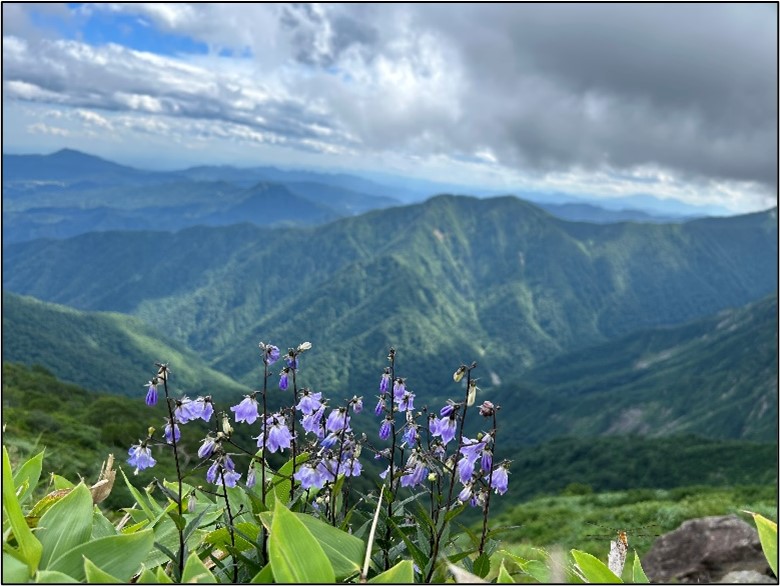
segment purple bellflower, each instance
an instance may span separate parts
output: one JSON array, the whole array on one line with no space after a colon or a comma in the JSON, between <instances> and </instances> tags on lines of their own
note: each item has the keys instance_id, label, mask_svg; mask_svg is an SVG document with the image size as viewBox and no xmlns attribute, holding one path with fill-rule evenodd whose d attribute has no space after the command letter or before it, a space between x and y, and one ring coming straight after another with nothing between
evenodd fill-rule
<instances>
[{"instance_id":1,"label":"purple bellflower","mask_svg":"<svg viewBox=\"0 0 780 586\"><path fill-rule=\"evenodd\" d=\"M396 378L394 382L393 389L393 399L396 403L400 402L403 396L406 391L405 379L400 378Z\"/></svg>"},{"instance_id":2,"label":"purple bellflower","mask_svg":"<svg viewBox=\"0 0 780 586\"><path fill-rule=\"evenodd\" d=\"M321 489L324 485L327 479L318 466L315 467L308 463L301 466L295 473L293 477L301 483L301 487L306 490L313 488Z\"/></svg>"},{"instance_id":3,"label":"purple bellflower","mask_svg":"<svg viewBox=\"0 0 780 586\"><path fill-rule=\"evenodd\" d=\"M380 379L379 392L383 394L387 392L389 388L391 376L388 368Z\"/></svg>"},{"instance_id":4,"label":"purple bellflower","mask_svg":"<svg viewBox=\"0 0 780 586\"><path fill-rule=\"evenodd\" d=\"M499 467L494 470L491 477L491 485L496 494L500 494L502 495L506 493L508 489L508 469L506 463L502 463Z\"/></svg>"},{"instance_id":5,"label":"purple bellflower","mask_svg":"<svg viewBox=\"0 0 780 586\"><path fill-rule=\"evenodd\" d=\"M200 410L198 404L194 401L185 396L176 401L176 408L174 412L174 416L177 422L184 424L200 417Z\"/></svg>"},{"instance_id":6,"label":"purple bellflower","mask_svg":"<svg viewBox=\"0 0 780 586\"><path fill-rule=\"evenodd\" d=\"M173 444L175 440L175 442L179 442L181 438L181 434L180 429L178 424L176 422L172 427L170 420L166 418L166 424L164 427L164 438L168 444Z\"/></svg>"},{"instance_id":7,"label":"purple bellflower","mask_svg":"<svg viewBox=\"0 0 780 586\"><path fill-rule=\"evenodd\" d=\"M258 409L258 404L253 395L247 395L243 401L236 406L234 406L229 409L235 413L235 419L237 423L243 421L249 424L253 423L259 418Z\"/></svg>"},{"instance_id":8,"label":"purple bellflower","mask_svg":"<svg viewBox=\"0 0 780 586\"><path fill-rule=\"evenodd\" d=\"M210 457L214 450L217 444L216 439L210 435L204 438L202 446L198 449L198 456L203 459Z\"/></svg>"},{"instance_id":9,"label":"purple bellflower","mask_svg":"<svg viewBox=\"0 0 780 586\"><path fill-rule=\"evenodd\" d=\"M204 397L198 397L195 402L197 407L192 412L199 411L198 417L199 417L204 421L209 422L212 416L214 411L211 396Z\"/></svg>"},{"instance_id":10,"label":"purple bellflower","mask_svg":"<svg viewBox=\"0 0 780 586\"><path fill-rule=\"evenodd\" d=\"M347 414L346 408L341 407L333 410L329 415L326 422L326 430L333 432L345 431L349 431L349 422L350 418Z\"/></svg>"},{"instance_id":11,"label":"purple bellflower","mask_svg":"<svg viewBox=\"0 0 780 586\"><path fill-rule=\"evenodd\" d=\"M150 380L148 384L148 389L145 401L148 406L153 406L157 403L158 395L157 390L156 383Z\"/></svg>"},{"instance_id":12,"label":"purple bellflower","mask_svg":"<svg viewBox=\"0 0 780 586\"><path fill-rule=\"evenodd\" d=\"M310 415L321 407L322 403L321 402L322 393L313 393L308 389L303 389L301 398L296 407L300 411L305 415Z\"/></svg>"},{"instance_id":13,"label":"purple bellflower","mask_svg":"<svg viewBox=\"0 0 780 586\"><path fill-rule=\"evenodd\" d=\"M392 429L391 426L391 420L387 418L380 424L379 434L379 438L384 441L385 441L390 437Z\"/></svg>"},{"instance_id":14,"label":"purple bellflower","mask_svg":"<svg viewBox=\"0 0 780 586\"><path fill-rule=\"evenodd\" d=\"M289 386L289 377L290 367L284 367L280 374L279 386L280 390L287 390Z\"/></svg>"},{"instance_id":15,"label":"purple bellflower","mask_svg":"<svg viewBox=\"0 0 780 586\"><path fill-rule=\"evenodd\" d=\"M384 396L381 396L374 410L374 414L378 417L381 416L384 411L385 407L385 400Z\"/></svg>"},{"instance_id":16,"label":"purple bellflower","mask_svg":"<svg viewBox=\"0 0 780 586\"><path fill-rule=\"evenodd\" d=\"M291 447L292 436L283 415L278 413L270 416L266 422L266 429L267 437L265 441L265 446L269 453L274 453L277 451L282 451ZM257 438L257 447L263 447L263 440L264 434L262 432Z\"/></svg>"},{"instance_id":17,"label":"purple bellflower","mask_svg":"<svg viewBox=\"0 0 780 586\"><path fill-rule=\"evenodd\" d=\"M405 391L402 396L400 401L398 401L398 411L410 411L414 409L414 405L413 403L415 396L412 392Z\"/></svg>"},{"instance_id":18,"label":"purple bellflower","mask_svg":"<svg viewBox=\"0 0 780 586\"><path fill-rule=\"evenodd\" d=\"M273 345L260 342L259 345L263 355L263 360L265 364L269 366L273 364L278 360L280 356L280 352L279 348Z\"/></svg>"},{"instance_id":19,"label":"purple bellflower","mask_svg":"<svg viewBox=\"0 0 780 586\"><path fill-rule=\"evenodd\" d=\"M128 451L129 457L127 461L130 465L135 467L134 475L136 475L142 470L152 467L156 464L156 460L152 456L150 448L146 446L145 442L139 442L139 444L131 447Z\"/></svg>"}]
</instances>

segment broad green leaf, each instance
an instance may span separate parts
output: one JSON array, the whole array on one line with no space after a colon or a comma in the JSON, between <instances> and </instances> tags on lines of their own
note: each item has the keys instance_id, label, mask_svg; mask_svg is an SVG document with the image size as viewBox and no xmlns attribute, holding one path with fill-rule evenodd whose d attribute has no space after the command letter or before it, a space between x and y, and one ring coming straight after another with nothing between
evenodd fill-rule
<instances>
[{"instance_id":1,"label":"broad green leaf","mask_svg":"<svg viewBox=\"0 0 780 586\"><path fill-rule=\"evenodd\" d=\"M129 481L122 468L120 467L120 471L125 481L126 485L138 504L149 520L154 519L160 511L154 512L150 506L149 500L143 496L141 494Z\"/></svg>"},{"instance_id":2,"label":"broad green leaf","mask_svg":"<svg viewBox=\"0 0 780 586\"><path fill-rule=\"evenodd\" d=\"M375 576L368 581L368 583L405 584L409 584L414 583L414 572L412 560L403 560L388 570Z\"/></svg>"},{"instance_id":3,"label":"broad green leaf","mask_svg":"<svg viewBox=\"0 0 780 586\"><path fill-rule=\"evenodd\" d=\"M144 568L135 583L144 584L156 584L161 582L154 572L147 568Z\"/></svg>"},{"instance_id":4,"label":"broad green leaf","mask_svg":"<svg viewBox=\"0 0 780 586\"><path fill-rule=\"evenodd\" d=\"M126 581L137 571L154 544L154 534L150 528L139 532L127 535L121 534L102 538L82 544L72 549L51 563L49 569L63 572L79 580L86 579L83 566L83 557L87 557L94 563L119 579Z\"/></svg>"},{"instance_id":5,"label":"broad green leaf","mask_svg":"<svg viewBox=\"0 0 780 586\"><path fill-rule=\"evenodd\" d=\"M30 577L30 572L27 565L10 554L3 552L2 557L2 583L21 583L28 582Z\"/></svg>"},{"instance_id":6,"label":"broad green leaf","mask_svg":"<svg viewBox=\"0 0 780 586\"><path fill-rule=\"evenodd\" d=\"M40 564L43 569L48 569L51 562L75 547L88 541L92 531L93 506L91 493L85 484L81 483L67 495L53 505L39 520L37 536L43 547L42 557Z\"/></svg>"},{"instance_id":7,"label":"broad green leaf","mask_svg":"<svg viewBox=\"0 0 780 586\"><path fill-rule=\"evenodd\" d=\"M167 575L162 567L158 567L156 573L157 579L159 583L173 583L173 580Z\"/></svg>"},{"instance_id":8,"label":"broad green leaf","mask_svg":"<svg viewBox=\"0 0 780 586\"><path fill-rule=\"evenodd\" d=\"M61 571L43 570L38 572L35 577L36 579L36 583L49 583L53 584L74 583L78 583L79 581Z\"/></svg>"},{"instance_id":9,"label":"broad green leaf","mask_svg":"<svg viewBox=\"0 0 780 586\"><path fill-rule=\"evenodd\" d=\"M71 481L61 476L56 474L52 474L52 485L55 490L61 490L71 488L75 486Z\"/></svg>"},{"instance_id":10,"label":"broad green leaf","mask_svg":"<svg viewBox=\"0 0 780 586\"><path fill-rule=\"evenodd\" d=\"M571 553L579 569L587 581L591 583L622 583L622 580L617 576L602 562L590 554L572 548Z\"/></svg>"},{"instance_id":11,"label":"broad green leaf","mask_svg":"<svg viewBox=\"0 0 780 586\"><path fill-rule=\"evenodd\" d=\"M272 570L270 564L266 564L250 581L250 583L269 584L273 583L274 579Z\"/></svg>"},{"instance_id":12,"label":"broad green leaf","mask_svg":"<svg viewBox=\"0 0 780 586\"><path fill-rule=\"evenodd\" d=\"M549 582L550 578L550 570L544 563L538 560L527 560L506 550L501 550L498 552L518 565L522 572L531 576L537 581L541 583Z\"/></svg>"},{"instance_id":13,"label":"broad green leaf","mask_svg":"<svg viewBox=\"0 0 780 586\"><path fill-rule=\"evenodd\" d=\"M634 550L634 560L632 570L632 579L633 583L641 583L646 584L650 582L644 571L641 564L638 554Z\"/></svg>"},{"instance_id":14,"label":"broad green leaf","mask_svg":"<svg viewBox=\"0 0 780 586\"><path fill-rule=\"evenodd\" d=\"M460 567L448 562L448 569L453 576L456 583L465 583L469 584L482 583L487 583L487 581Z\"/></svg>"},{"instance_id":15,"label":"broad green leaf","mask_svg":"<svg viewBox=\"0 0 780 586\"><path fill-rule=\"evenodd\" d=\"M188 558L185 564L181 582L184 583L215 583L218 581L195 552L193 552Z\"/></svg>"},{"instance_id":16,"label":"broad green leaf","mask_svg":"<svg viewBox=\"0 0 780 586\"><path fill-rule=\"evenodd\" d=\"M484 553L477 557L474 561L473 565L474 573L481 578L485 578L490 571L490 560L489 556Z\"/></svg>"},{"instance_id":17,"label":"broad green leaf","mask_svg":"<svg viewBox=\"0 0 780 586\"><path fill-rule=\"evenodd\" d=\"M291 486L291 482L289 478L293 472L293 460L289 459L278 471L274 476L271 485L271 490L267 491L265 504L269 507L273 506L275 500L280 500L284 503L288 503ZM301 464L305 463L309 458L309 454L305 452L296 456L295 461L296 472Z\"/></svg>"},{"instance_id":18,"label":"broad green leaf","mask_svg":"<svg viewBox=\"0 0 780 586\"><path fill-rule=\"evenodd\" d=\"M42 554L43 548L40 542L33 534L27 523L16 495L9 455L5 446L3 446L3 459L2 492L3 508L10 523L15 538L19 546L18 552L23 560L27 565L32 575L38 568Z\"/></svg>"},{"instance_id":19,"label":"broad green leaf","mask_svg":"<svg viewBox=\"0 0 780 586\"><path fill-rule=\"evenodd\" d=\"M26 461L19 469L14 476L14 483L17 488L22 486L26 487L18 497L20 504L24 503L36 487L40 478L42 467L42 463L44 455L44 451L42 451Z\"/></svg>"},{"instance_id":20,"label":"broad green leaf","mask_svg":"<svg viewBox=\"0 0 780 586\"><path fill-rule=\"evenodd\" d=\"M335 575L331 564L319 543L303 523L277 499L269 539L269 558L275 581L279 583L335 583Z\"/></svg>"},{"instance_id":21,"label":"broad green leaf","mask_svg":"<svg viewBox=\"0 0 780 586\"><path fill-rule=\"evenodd\" d=\"M227 527L223 527L219 529L212 531L205 536L204 542L219 548L223 548L228 546L233 547L239 551L245 551L249 549L253 549L255 546L254 542L250 542L243 538L241 534L245 535L256 541L260 528L257 524L244 522L235 525L237 532L234 532L235 542L235 546L232 545L231 540L230 533Z\"/></svg>"},{"instance_id":22,"label":"broad green leaf","mask_svg":"<svg viewBox=\"0 0 780 586\"><path fill-rule=\"evenodd\" d=\"M778 555L778 545L777 524L757 513L751 513L755 521L760 541L763 551L773 573L777 576L778 569L777 565Z\"/></svg>"},{"instance_id":23,"label":"broad green leaf","mask_svg":"<svg viewBox=\"0 0 780 586\"><path fill-rule=\"evenodd\" d=\"M502 560L497 578L497 583L515 583L515 581L508 572L505 567L503 559Z\"/></svg>"},{"instance_id":24,"label":"broad green leaf","mask_svg":"<svg viewBox=\"0 0 780 586\"><path fill-rule=\"evenodd\" d=\"M95 583L99 584L104 583L122 583L122 581L101 569L87 558L84 558L84 572L86 576L86 581L89 583Z\"/></svg>"},{"instance_id":25,"label":"broad green leaf","mask_svg":"<svg viewBox=\"0 0 780 586\"><path fill-rule=\"evenodd\" d=\"M331 563L337 580L342 580L360 572L366 546L363 541L310 515L299 513L294 513L303 523L319 543Z\"/></svg>"},{"instance_id":26,"label":"broad green leaf","mask_svg":"<svg viewBox=\"0 0 780 586\"><path fill-rule=\"evenodd\" d=\"M91 540L118 534L114 526L102 513L98 507L95 507L93 511L92 522L92 527Z\"/></svg>"}]
</instances>

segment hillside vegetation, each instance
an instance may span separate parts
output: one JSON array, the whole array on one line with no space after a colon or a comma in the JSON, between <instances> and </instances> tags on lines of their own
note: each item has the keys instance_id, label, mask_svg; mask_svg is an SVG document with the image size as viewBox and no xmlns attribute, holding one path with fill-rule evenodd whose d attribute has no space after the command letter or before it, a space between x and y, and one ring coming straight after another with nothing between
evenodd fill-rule
<instances>
[{"instance_id":1,"label":"hillside vegetation","mask_svg":"<svg viewBox=\"0 0 780 586\"><path fill-rule=\"evenodd\" d=\"M273 230L241 225L224 228L194 228L175 233L93 233L62 241L37 241L6 246L4 284L9 290L84 309L118 311L133 314L193 348L216 368L249 385L253 378L256 342L262 339L289 346L308 339L315 345L309 363L322 387L345 386L367 394L377 383L365 365L380 364L389 344L409 349L400 365L419 390L442 396L453 361L479 359L483 377L515 378L533 366L567 352L612 339L640 328L675 324L757 300L777 289L777 231L774 211L731 218L699 220L677 225L630 224L596 225L559 221L534 206L511 197L488 199L442 196L422 204L378 211L309 229Z\"/></svg>"}]
</instances>

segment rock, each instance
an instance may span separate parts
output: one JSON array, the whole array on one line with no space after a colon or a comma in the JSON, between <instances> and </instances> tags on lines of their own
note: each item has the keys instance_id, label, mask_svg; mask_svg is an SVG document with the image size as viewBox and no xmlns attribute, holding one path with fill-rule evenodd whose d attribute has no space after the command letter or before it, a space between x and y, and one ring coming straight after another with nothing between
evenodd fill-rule
<instances>
[{"instance_id":1,"label":"rock","mask_svg":"<svg viewBox=\"0 0 780 586\"><path fill-rule=\"evenodd\" d=\"M772 579L773 583L777 583L772 574L762 550L756 529L735 515L694 519L684 522L679 528L658 538L641 562L650 582L710 583L717 582L731 572L752 571Z\"/></svg>"},{"instance_id":2,"label":"rock","mask_svg":"<svg viewBox=\"0 0 780 586\"><path fill-rule=\"evenodd\" d=\"M735 584L778 584L777 580L767 575L751 570L745 570L741 571L733 571L726 574L720 581L720 583Z\"/></svg>"}]
</instances>

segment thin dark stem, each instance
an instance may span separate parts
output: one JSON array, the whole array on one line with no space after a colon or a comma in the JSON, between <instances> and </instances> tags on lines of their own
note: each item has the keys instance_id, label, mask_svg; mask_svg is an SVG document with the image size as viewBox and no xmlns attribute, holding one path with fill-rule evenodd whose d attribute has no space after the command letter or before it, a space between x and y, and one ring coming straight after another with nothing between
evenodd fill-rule
<instances>
[{"instance_id":1,"label":"thin dark stem","mask_svg":"<svg viewBox=\"0 0 780 586\"><path fill-rule=\"evenodd\" d=\"M340 468L341 459L343 455L343 450L346 431L348 425L349 409L347 408L345 415L343 427L340 434L341 435L340 440L339 450L334 477L334 482L333 484L334 488L338 480L338 476ZM336 497L335 492L331 491L331 510L332 522L335 527L336 524Z\"/></svg>"},{"instance_id":2,"label":"thin dark stem","mask_svg":"<svg viewBox=\"0 0 780 586\"><path fill-rule=\"evenodd\" d=\"M182 476L178 453L176 438L176 423L173 410L171 405L172 401L170 397L167 382L168 372L164 371L163 383L164 389L171 427L171 436L177 477L178 501L178 515L183 518L182 493ZM183 532L183 528L178 528L179 540L179 552L178 556L179 576L183 575L185 542Z\"/></svg>"},{"instance_id":3,"label":"thin dark stem","mask_svg":"<svg viewBox=\"0 0 780 586\"><path fill-rule=\"evenodd\" d=\"M293 401L291 411L291 434L292 438L291 442L292 454L292 468L290 492L290 501L292 501L294 496L295 482L294 476L296 471L296 456L297 452L296 443L296 432L295 434L296 422L295 416L296 414L296 405L298 394L296 376L296 370L298 369L292 368L293 382Z\"/></svg>"},{"instance_id":4,"label":"thin dark stem","mask_svg":"<svg viewBox=\"0 0 780 586\"><path fill-rule=\"evenodd\" d=\"M495 465L495 444L497 432L497 426L495 408L492 415L493 427L492 433L493 449L493 456L491 459L491 464L488 479L488 489L483 514L483 521L482 532L478 555L483 554L486 538L491 494L492 490L492 478Z\"/></svg>"},{"instance_id":5,"label":"thin dark stem","mask_svg":"<svg viewBox=\"0 0 780 586\"><path fill-rule=\"evenodd\" d=\"M395 459L396 437L395 420L396 412L394 392L394 387L396 379L395 374L395 353L392 347L389 354L390 364L390 377L391 385L390 390L391 428L391 444L389 470L389 493L387 507L387 519L385 535L385 542L389 543L391 535L392 503L395 493L393 490L393 481L395 473ZM384 551L384 569L388 570L390 566L389 551L389 546Z\"/></svg>"},{"instance_id":6,"label":"thin dark stem","mask_svg":"<svg viewBox=\"0 0 780 586\"><path fill-rule=\"evenodd\" d=\"M224 477L224 467L220 465L220 473L223 489L223 495L225 500L229 523L228 525L228 529L233 550L231 553L231 557L233 561L233 583L238 583L238 566L237 561L235 558L235 544L234 521L227 492L227 488Z\"/></svg>"},{"instance_id":7,"label":"thin dark stem","mask_svg":"<svg viewBox=\"0 0 780 586\"><path fill-rule=\"evenodd\" d=\"M475 362L467 371L466 393L462 408L455 455L452 466L449 490L444 511L449 511L451 505L457 470L457 463L462 445L463 431L468 405L468 395L471 379L471 370L476 366ZM432 576L435 570L436 562L440 549L440 544L444 529L447 524L446 517L436 535L431 555L431 565L424 582L430 582Z\"/></svg>"},{"instance_id":8,"label":"thin dark stem","mask_svg":"<svg viewBox=\"0 0 780 586\"><path fill-rule=\"evenodd\" d=\"M262 401L263 410L262 429L262 435L263 439L262 443L261 482L261 499L264 506L266 502L266 453L267 431L267 393L268 365L267 358L264 354L263 360L264 366ZM267 549L267 543L268 533L264 525L262 527L262 546L264 558L268 560Z\"/></svg>"}]
</instances>

